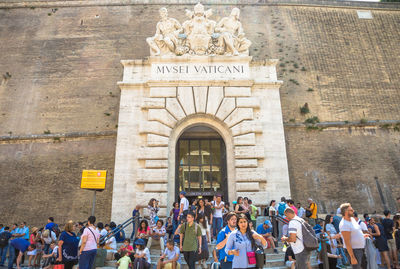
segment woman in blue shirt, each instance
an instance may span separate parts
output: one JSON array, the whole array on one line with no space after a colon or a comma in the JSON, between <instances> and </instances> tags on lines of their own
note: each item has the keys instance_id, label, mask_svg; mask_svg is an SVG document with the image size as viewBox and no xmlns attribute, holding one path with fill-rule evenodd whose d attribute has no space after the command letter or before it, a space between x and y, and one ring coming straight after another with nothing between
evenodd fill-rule
<instances>
[{"instance_id":1,"label":"woman in blue shirt","mask_svg":"<svg viewBox=\"0 0 400 269\"><path fill-rule=\"evenodd\" d=\"M256 267L256 264L249 264L247 254L247 252L254 252L256 247L256 241L261 242L264 247L266 247L267 243L265 239L260 235L254 231L251 230L249 226L249 222L247 218L244 214L238 214L237 218L237 230L233 231L229 236L226 244L225 251L227 255L234 255L232 263L232 268L237 269L248 268L252 268Z\"/></svg>"},{"instance_id":2,"label":"woman in blue shirt","mask_svg":"<svg viewBox=\"0 0 400 269\"><path fill-rule=\"evenodd\" d=\"M65 226L64 230L61 234L59 238L58 247L58 256L57 261L63 263L65 269L72 269L74 265L78 264L78 250L79 240L73 231L74 227L74 223L70 220Z\"/></svg>"}]
</instances>

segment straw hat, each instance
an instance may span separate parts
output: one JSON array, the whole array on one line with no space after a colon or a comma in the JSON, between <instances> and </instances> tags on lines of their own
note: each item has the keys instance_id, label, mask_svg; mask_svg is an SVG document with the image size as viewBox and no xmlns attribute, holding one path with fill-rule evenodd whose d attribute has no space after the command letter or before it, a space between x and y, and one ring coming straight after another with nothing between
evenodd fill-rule
<instances>
[{"instance_id":1,"label":"straw hat","mask_svg":"<svg viewBox=\"0 0 400 269\"><path fill-rule=\"evenodd\" d=\"M38 231L39 229L37 227L33 227L32 229L32 233L34 233Z\"/></svg>"}]
</instances>

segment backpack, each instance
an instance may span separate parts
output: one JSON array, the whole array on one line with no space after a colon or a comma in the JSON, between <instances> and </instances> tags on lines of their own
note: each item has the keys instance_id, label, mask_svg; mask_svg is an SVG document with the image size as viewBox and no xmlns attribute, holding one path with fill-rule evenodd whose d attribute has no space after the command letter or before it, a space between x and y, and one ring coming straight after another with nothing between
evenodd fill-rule
<instances>
[{"instance_id":1,"label":"backpack","mask_svg":"<svg viewBox=\"0 0 400 269\"><path fill-rule=\"evenodd\" d=\"M60 227L59 229L58 225L54 225L52 229L52 230L55 234L57 239L58 237L59 239L59 236L61 232Z\"/></svg>"},{"instance_id":2,"label":"backpack","mask_svg":"<svg viewBox=\"0 0 400 269\"><path fill-rule=\"evenodd\" d=\"M9 239L9 237L8 237L6 232L2 232L1 234L0 232L0 248L3 248L8 245Z\"/></svg>"},{"instance_id":3,"label":"backpack","mask_svg":"<svg viewBox=\"0 0 400 269\"><path fill-rule=\"evenodd\" d=\"M319 246L318 239L313 229L308 223L303 220L302 221L295 219L291 219L300 222L302 226L302 231L303 239L302 241L305 249L309 251L312 251L318 249Z\"/></svg>"},{"instance_id":4,"label":"backpack","mask_svg":"<svg viewBox=\"0 0 400 269\"><path fill-rule=\"evenodd\" d=\"M278 213L280 216L284 216L284 212L286 208L286 204L284 202L280 202L278 206Z\"/></svg>"}]
</instances>

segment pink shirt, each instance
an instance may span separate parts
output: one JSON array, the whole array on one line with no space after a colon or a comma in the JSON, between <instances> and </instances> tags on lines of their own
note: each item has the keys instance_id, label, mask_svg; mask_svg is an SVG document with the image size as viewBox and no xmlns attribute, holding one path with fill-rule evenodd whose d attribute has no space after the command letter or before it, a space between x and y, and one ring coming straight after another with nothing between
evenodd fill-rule
<instances>
[{"instance_id":1,"label":"pink shirt","mask_svg":"<svg viewBox=\"0 0 400 269\"><path fill-rule=\"evenodd\" d=\"M83 233L81 237L86 236L87 238L87 240L84 248L83 251L87 251L95 249L97 249L97 241L100 237L100 236L99 232L95 229L91 228L85 228Z\"/></svg>"},{"instance_id":2,"label":"pink shirt","mask_svg":"<svg viewBox=\"0 0 400 269\"><path fill-rule=\"evenodd\" d=\"M298 208L297 210L296 206L292 205L294 206L290 206L290 208L291 208L295 211L296 217L298 213Z\"/></svg>"}]
</instances>

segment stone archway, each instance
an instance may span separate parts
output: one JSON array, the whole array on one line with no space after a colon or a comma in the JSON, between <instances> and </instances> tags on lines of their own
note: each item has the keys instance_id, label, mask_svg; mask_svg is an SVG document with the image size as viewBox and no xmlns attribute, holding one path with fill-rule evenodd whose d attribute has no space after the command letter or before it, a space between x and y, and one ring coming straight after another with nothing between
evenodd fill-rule
<instances>
[{"instance_id":1,"label":"stone archway","mask_svg":"<svg viewBox=\"0 0 400 269\"><path fill-rule=\"evenodd\" d=\"M188 129L194 126L203 125L211 128L218 132L224 141L226 149L227 175L228 187L228 194L231 203L233 201L236 194L235 180L236 178L235 170L234 143L232 133L231 131L225 123L210 115L204 114L195 114L187 117L178 123L176 127L172 130L168 147L168 187L168 205L172 205L174 199L176 194L175 183L175 175L176 159L174 158L176 151L177 142L181 135Z\"/></svg>"}]
</instances>

